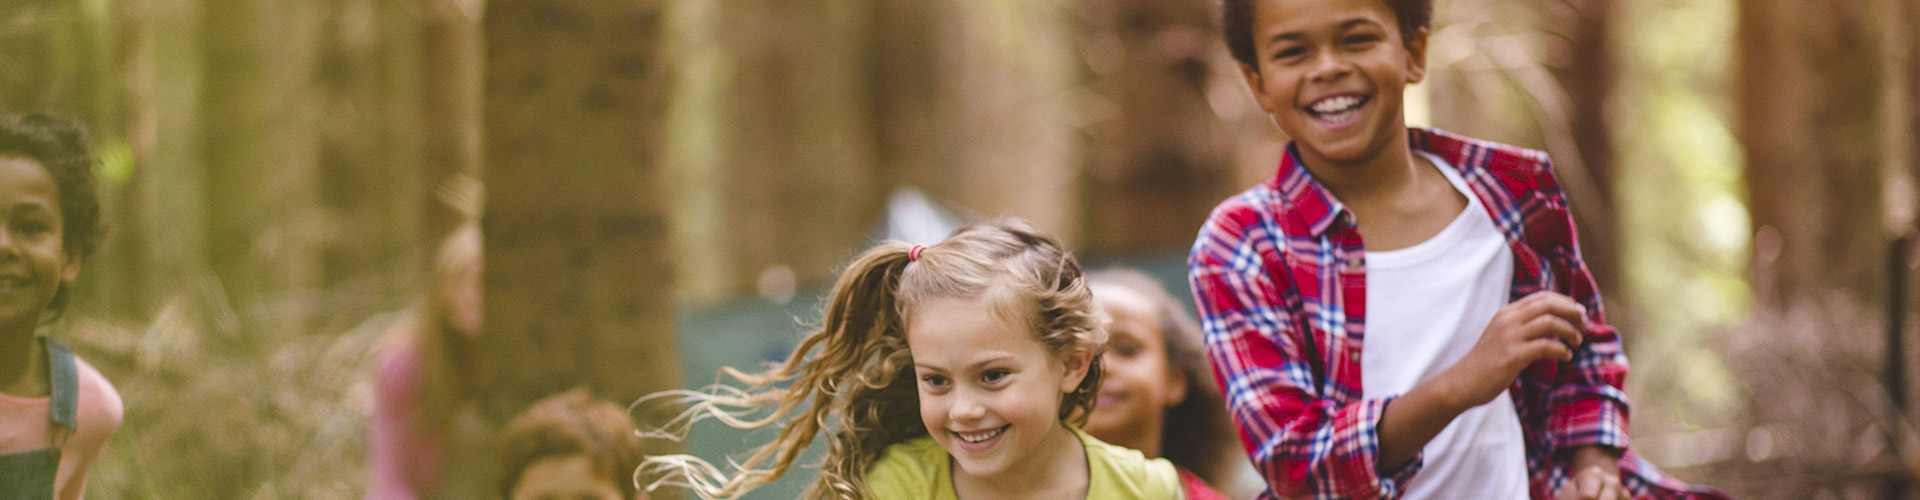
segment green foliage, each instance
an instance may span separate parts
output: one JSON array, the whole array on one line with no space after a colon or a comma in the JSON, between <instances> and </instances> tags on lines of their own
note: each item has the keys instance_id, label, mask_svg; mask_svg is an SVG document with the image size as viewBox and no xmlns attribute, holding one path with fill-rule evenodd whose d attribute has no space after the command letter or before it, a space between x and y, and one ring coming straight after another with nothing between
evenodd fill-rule
<instances>
[{"instance_id":1,"label":"green foliage","mask_svg":"<svg viewBox=\"0 0 1920 500\"><path fill-rule=\"evenodd\" d=\"M1726 0L1683 2L1663 0L1637 0L1627 5L1622 50L1621 125L1617 129L1622 158L1617 184L1628 293L1637 309L1635 367L1629 392L1654 401L1691 402L1664 410L1683 423L1723 421L1742 408L1741 387L1716 348L1718 335L1746 317L1753 301L1745 273L1750 241L1739 145L1730 131L1732 87L1729 77L1736 4Z\"/></svg>"}]
</instances>

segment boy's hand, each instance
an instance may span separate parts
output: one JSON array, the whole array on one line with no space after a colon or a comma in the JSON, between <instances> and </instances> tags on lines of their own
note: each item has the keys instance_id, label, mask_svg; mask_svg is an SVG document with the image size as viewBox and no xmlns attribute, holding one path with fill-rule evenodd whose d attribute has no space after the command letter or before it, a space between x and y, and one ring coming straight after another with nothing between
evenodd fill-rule
<instances>
[{"instance_id":1,"label":"boy's hand","mask_svg":"<svg viewBox=\"0 0 1920 500\"><path fill-rule=\"evenodd\" d=\"M1519 373L1532 363L1547 358L1571 360L1573 348L1579 345L1590 331L1584 307L1569 297L1558 293L1542 291L1524 297L1501 308L1495 315L1478 340L1466 355L1447 370L1457 402L1464 409L1490 402L1510 386Z\"/></svg>"},{"instance_id":2,"label":"boy's hand","mask_svg":"<svg viewBox=\"0 0 1920 500\"><path fill-rule=\"evenodd\" d=\"M1619 480L1618 458L1609 451L1598 447L1585 447L1575 450L1572 476L1555 495L1555 500L1631 500Z\"/></svg>"}]
</instances>

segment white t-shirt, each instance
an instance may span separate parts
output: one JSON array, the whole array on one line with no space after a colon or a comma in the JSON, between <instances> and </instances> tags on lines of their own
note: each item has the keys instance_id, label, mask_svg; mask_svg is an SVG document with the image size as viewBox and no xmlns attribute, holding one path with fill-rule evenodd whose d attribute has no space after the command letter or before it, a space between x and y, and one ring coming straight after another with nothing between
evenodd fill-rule
<instances>
[{"instance_id":1,"label":"white t-shirt","mask_svg":"<svg viewBox=\"0 0 1920 500\"><path fill-rule=\"evenodd\" d=\"M1458 361L1471 349L1496 312L1507 303L1514 260L1503 234L1495 227L1487 211L1454 169L1439 158L1421 151L1468 201L1467 207L1443 230L1428 240L1404 249L1366 253L1367 320L1362 355L1362 386L1366 399L1402 394ZM1406 486L1405 499L1528 499L1523 433L1509 393L1504 392L1492 402L1464 411L1424 447L1424 467Z\"/></svg>"}]
</instances>

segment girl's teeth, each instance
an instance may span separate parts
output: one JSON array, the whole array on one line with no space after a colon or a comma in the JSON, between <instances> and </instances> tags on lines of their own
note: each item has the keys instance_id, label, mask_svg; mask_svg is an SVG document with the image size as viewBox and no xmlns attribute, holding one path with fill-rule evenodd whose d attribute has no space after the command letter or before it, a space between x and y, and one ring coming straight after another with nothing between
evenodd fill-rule
<instances>
[{"instance_id":1,"label":"girl's teeth","mask_svg":"<svg viewBox=\"0 0 1920 500\"><path fill-rule=\"evenodd\" d=\"M971 443L978 443L996 436L1006 428L1002 428L987 432L973 433L955 433L964 440Z\"/></svg>"}]
</instances>

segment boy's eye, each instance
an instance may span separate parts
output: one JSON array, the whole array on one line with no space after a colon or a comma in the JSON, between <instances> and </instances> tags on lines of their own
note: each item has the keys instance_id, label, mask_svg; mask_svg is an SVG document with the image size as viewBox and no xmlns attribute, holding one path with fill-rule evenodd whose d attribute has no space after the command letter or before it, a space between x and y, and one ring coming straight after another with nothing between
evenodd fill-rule
<instances>
[{"instance_id":1,"label":"boy's eye","mask_svg":"<svg viewBox=\"0 0 1920 500\"><path fill-rule=\"evenodd\" d=\"M1304 47L1294 46L1283 48L1274 54L1274 59L1283 61L1296 59L1306 54L1306 50Z\"/></svg>"},{"instance_id":2,"label":"boy's eye","mask_svg":"<svg viewBox=\"0 0 1920 500\"><path fill-rule=\"evenodd\" d=\"M40 234L51 230L51 225L39 222L24 222L17 225L16 230L21 233L31 235Z\"/></svg>"},{"instance_id":3,"label":"boy's eye","mask_svg":"<svg viewBox=\"0 0 1920 500\"><path fill-rule=\"evenodd\" d=\"M1363 34L1361 35L1355 35L1347 37L1343 42L1350 47L1367 47L1379 41L1379 36L1371 34Z\"/></svg>"}]
</instances>

